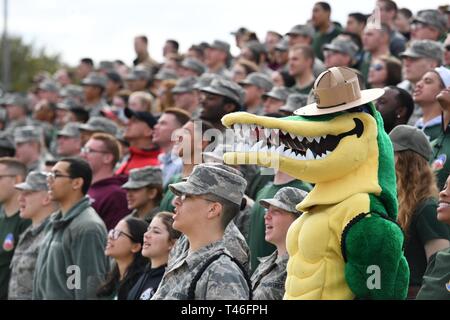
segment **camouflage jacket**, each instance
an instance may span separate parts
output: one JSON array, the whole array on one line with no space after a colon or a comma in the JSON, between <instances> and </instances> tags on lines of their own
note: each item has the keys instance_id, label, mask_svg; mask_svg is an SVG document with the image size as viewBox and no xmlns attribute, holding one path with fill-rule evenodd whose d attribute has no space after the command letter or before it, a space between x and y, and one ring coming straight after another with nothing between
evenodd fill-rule
<instances>
[{"instance_id":1,"label":"camouflage jacket","mask_svg":"<svg viewBox=\"0 0 450 320\"><path fill-rule=\"evenodd\" d=\"M246 270L249 270L249 249L244 237L237 227L233 221L230 222L224 232L223 241L224 246L231 254L235 258L244 266ZM188 251L189 247L189 242L186 236L184 234L177 240L175 245L170 252L169 256L168 265L168 270L182 254Z\"/></svg>"},{"instance_id":2,"label":"camouflage jacket","mask_svg":"<svg viewBox=\"0 0 450 320\"><path fill-rule=\"evenodd\" d=\"M10 265L11 271L8 293L8 300L32 300L33 277L37 258L40 246L45 234L44 230L49 221L49 217L38 226L34 228L31 224L21 235Z\"/></svg>"},{"instance_id":3,"label":"camouflage jacket","mask_svg":"<svg viewBox=\"0 0 450 320\"><path fill-rule=\"evenodd\" d=\"M218 259L213 262L206 268L196 284L195 295L195 300L245 300L249 298L249 289L243 273L236 263L231 260L227 255L221 255ZM168 268L152 300L186 300L188 297L188 291L193 279L202 267L205 262L212 256L224 252L228 253L224 246L223 240L220 240L203 247L197 251L193 252L186 251Z\"/></svg>"},{"instance_id":4,"label":"camouflage jacket","mask_svg":"<svg viewBox=\"0 0 450 320\"><path fill-rule=\"evenodd\" d=\"M282 300L285 292L285 282L287 274L286 270L288 259L288 253L278 258L277 255L278 251L275 251L269 256L259 259L260 263L251 278L253 293L253 300Z\"/></svg>"}]
</instances>

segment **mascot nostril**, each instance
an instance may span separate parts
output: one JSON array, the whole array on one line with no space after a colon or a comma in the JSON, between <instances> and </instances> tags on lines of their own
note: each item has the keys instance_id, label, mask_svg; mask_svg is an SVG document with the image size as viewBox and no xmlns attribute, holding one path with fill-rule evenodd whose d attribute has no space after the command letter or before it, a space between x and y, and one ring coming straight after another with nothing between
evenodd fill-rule
<instances>
[{"instance_id":1,"label":"mascot nostril","mask_svg":"<svg viewBox=\"0 0 450 320\"><path fill-rule=\"evenodd\" d=\"M314 92L316 102L299 109L291 117L277 118L261 117L244 113L227 114L222 120L224 126L236 128L258 128L270 134L275 131L279 136L279 144L271 146L268 135L258 138L253 147L244 145L232 152L225 154L224 160L230 164L247 163L264 164L260 160L272 155L278 157L277 169L297 178L314 184L314 188L296 208L304 213L290 227L287 237L287 249L289 256L284 299L403 299L407 296L409 277L409 268L403 253L403 232L396 222L398 206L397 202L395 170L392 143L383 128L382 119L372 102L385 93L383 89L360 90L357 75L349 68L334 67L322 73L315 82Z\"/></svg>"}]
</instances>

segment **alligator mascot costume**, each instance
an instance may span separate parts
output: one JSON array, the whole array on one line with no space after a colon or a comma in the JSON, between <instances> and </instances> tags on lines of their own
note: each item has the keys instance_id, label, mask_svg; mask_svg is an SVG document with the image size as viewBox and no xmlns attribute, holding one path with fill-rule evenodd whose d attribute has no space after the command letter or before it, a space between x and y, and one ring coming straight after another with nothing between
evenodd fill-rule
<instances>
[{"instance_id":1,"label":"alligator mascot costume","mask_svg":"<svg viewBox=\"0 0 450 320\"><path fill-rule=\"evenodd\" d=\"M314 184L314 188L304 200L296 208L304 213L290 227L287 237L288 260L285 299L403 299L407 296L409 273L407 262L403 254L404 234L395 221L397 216L396 184L392 144L383 128L382 119L372 102L385 92L381 89L360 90L357 76L351 69L334 67L322 73L315 82L314 93L316 102L297 110L293 116L282 118L263 117L241 112L225 115L222 120L224 126L235 129L235 134L244 138L235 147L235 151L224 154L224 161L229 164L255 164L276 168L294 177Z\"/></svg>"}]
</instances>

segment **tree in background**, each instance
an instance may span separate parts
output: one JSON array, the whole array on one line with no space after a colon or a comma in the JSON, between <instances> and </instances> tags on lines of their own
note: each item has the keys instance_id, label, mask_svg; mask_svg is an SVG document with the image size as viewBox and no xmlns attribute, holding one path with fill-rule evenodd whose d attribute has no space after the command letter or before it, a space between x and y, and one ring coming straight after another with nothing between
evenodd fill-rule
<instances>
[{"instance_id":1,"label":"tree in background","mask_svg":"<svg viewBox=\"0 0 450 320\"><path fill-rule=\"evenodd\" d=\"M59 54L53 55L46 53L45 48L35 48L33 44L26 44L20 36L9 36L10 60L10 84L9 91L16 91L23 92L29 89L33 83L33 77L41 71L46 71L52 74L62 65L60 56ZM3 42L0 38L0 56L3 49ZM0 76L2 73L3 66L0 62Z\"/></svg>"}]
</instances>

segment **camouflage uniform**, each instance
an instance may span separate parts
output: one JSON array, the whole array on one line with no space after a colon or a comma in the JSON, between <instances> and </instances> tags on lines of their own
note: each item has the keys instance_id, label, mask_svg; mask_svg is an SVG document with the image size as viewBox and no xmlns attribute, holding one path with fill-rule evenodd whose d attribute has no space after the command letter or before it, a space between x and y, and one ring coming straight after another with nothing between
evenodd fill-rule
<instances>
[{"instance_id":1,"label":"camouflage uniform","mask_svg":"<svg viewBox=\"0 0 450 320\"><path fill-rule=\"evenodd\" d=\"M225 247L231 254L234 257L248 270L249 256L249 250L248 246L244 237L237 227L233 221L230 221L224 232L223 243ZM182 235L176 242L175 246L171 250L169 255L168 266L171 267L185 252L189 250L189 242L186 236Z\"/></svg>"},{"instance_id":2,"label":"camouflage uniform","mask_svg":"<svg viewBox=\"0 0 450 320\"><path fill-rule=\"evenodd\" d=\"M152 299L188 299L192 298L196 300L239 300L248 299L250 287L247 281L245 269L239 261L248 262L248 247L241 251L242 246L246 246L244 238L232 221L231 221L225 230L222 239L207 244L195 251L187 250L188 236L194 237L196 235L188 235L184 241L179 242L177 252L181 252L177 257L169 262L167 270L157 291ZM176 195L180 197L187 195L213 195L239 206L244 194L246 183L240 172L228 166L221 164L201 164L196 166L187 181L169 185L169 189ZM189 289L197 275L206 266L196 283L194 295L189 297ZM209 259L219 254L217 259L205 265ZM229 246L234 250L233 255L225 248ZM219 220L214 220L216 226ZM213 235L221 234L216 231Z\"/></svg>"},{"instance_id":3,"label":"camouflage uniform","mask_svg":"<svg viewBox=\"0 0 450 320\"><path fill-rule=\"evenodd\" d=\"M13 300L32 300L33 279L37 258L41 244L45 235L45 229L49 220L49 216L37 226L30 225L20 236L10 266L11 271L8 294L8 299ZM25 182L15 185L15 188L24 191L48 191L47 181L47 177L43 172L33 171L28 174Z\"/></svg>"},{"instance_id":4,"label":"camouflage uniform","mask_svg":"<svg viewBox=\"0 0 450 320\"><path fill-rule=\"evenodd\" d=\"M282 300L285 290L285 282L287 275L286 269L289 256L287 253L279 257L277 250L267 257L259 258L260 263L251 278L253 294L253 300Z\"/></svg>"},{"instance_id":5,"label":"camouflage uniform","mask_svg":"<svg viewBox=\"0 0 450 320\"><path fill-rule=\"evenodd\" d=\"M218 259L209 265L203 273L196 285L195 296L195 300L245 300L249 298L249 289L247 283L243 274L239 267L226 255L221 255ZM187 250L172 266L168 268L152 300L186 300L188 297L188 291L193 279L207 259L221 252L229 252L225 249L223 241L219 240L204 247L197 251L190 253Z\"/></svg>"},{"instance_id":6,"label":"camouflage uniform","mask_svg":"<svg viewBox=\"0 0 450 320\"><path fill-rule=\"evenodd\" d=\"M36 227L30 225L23 233L20 237L10 266L11 272L8 295L9 300L32 300L33 277L40 246L45 234L44 230L49 220L48 217L43 223Z\"/></svg>"},{"instance_id":7,"label":"camouflage uniform","mask_svg":"<svg viewBox=\"0 0 450 320\"><path fill-rule=\"evenodd\" d=\"M285 282L287 275L286 269L289 256L286 252L280 256L278 250L276 250L270 255L259 259L259 264L252 276L251 280L252 284L253 296L254 300L282 300L285 290ZM296 217L300 216L300 212L296 210L296 205L302 201L307 196L307 192L294 187L284 187L277 192L272 198L266 199L262 199L258 202L265 208L269 208L269 206L273 206L283 210L287 214L292 214Z\"/></svg>"}]
</instances>

